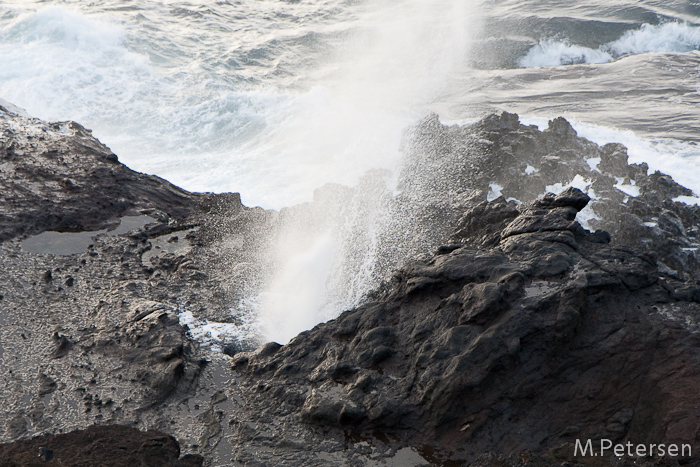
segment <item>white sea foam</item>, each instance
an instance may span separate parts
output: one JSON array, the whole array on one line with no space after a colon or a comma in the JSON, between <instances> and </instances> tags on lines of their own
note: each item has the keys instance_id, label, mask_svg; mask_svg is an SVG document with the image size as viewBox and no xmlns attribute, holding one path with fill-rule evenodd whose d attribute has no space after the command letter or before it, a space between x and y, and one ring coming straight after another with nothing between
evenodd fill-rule
<instances>
[{"instance_id":1,"label":"white sea foam","mask_svg":"<svg viewBox=\"0 0 700 467\"><path fill-rule=\"evenodd\" d=\"M31 115L48 120L76 120L94 130L94 134L115 151L123 162L137 170L160 175L188 189L203 191L240 191L249 195L248 203L280 207L286 200L293 202L300 200L291 190L299 190L298 182L305 182L299 175L309 165L297 159L285 167L281 160L264 160L256 148L246 149L267 125L274 125L294 101L294 97L274 89L236 89L224 79L217 82L203 78L200 68L205 64L195 62L182 67L158 67L129 31L133 26L110 16L90 14L66 7L48 7L34 11L25 11L0 31L0 95L26 108ZM290 155L288 150L278 157Z\"/></svg>"},{"instance_id":2,"label":"white sea foam","mask_svg":"<svg viewBox=\"0 0 700 467\"><path fill-rule=\"evenodd\" d=\"M673 199L674 202L680 202L689 205L699 205L700 207L700 197L683 196L679 196L674 198Z\"/></svg>"},{"instance_id":3,"label":"white sea foam","mask_svg":"<svg viewBox=\"0 0 700 467\"><path fill-rule=\"evenodd\" d=\"M487 194L487 201L491 202L498 198L502 196L502 195L501 191L504 187L495 182L490 182L489 185L489 191Z\"/></svg>"},{"instance_id":4,"label":"white sea foam","mask_svg":"<svg viewBox=\"0 0 700 467\"><path fill-rule=\"evenodd\" d=\"M600 145L611 143L621 143L628 148L629 163L647 163L650 172L659 171L671 176L680 184L700 195L700 145L695 142L691 142L665 139L654 139L638 137L633 131L582 123L575 120L568 119L572 126L580 136ZM524 124L535 125L542 130L547 128L549 119L537 117L525 116L520 118Z\"/></svg>"},{"instance_id":5,"label":"white sea foam","mask_svg":"<svg viewBox=\"0 0 700 467\"><path fill-rule=\"evenodd\" d=\"M657 25L643 24L640 29L628 31L615 41L602 45L596 49L573 44L566 40L546 39L531 48L519 61L520 67L540 67L579 64L583 63L587 64L606 63L627 55L632 55L653 52L686 52L700 49L700 27L687 24L674 22Z\"/></svg>"},{"instance_id":6,"label":"white sea foam","mask_svg":"<svg viewBox=\"0 0 700 467\"><path fill-rule=\"evenodd\" d=\"M104 18L88 18L77 11L61 7L48 7L33 13L21 15L15 22L0 30L0 55L3 65L0 69L0 92L5 99L23 106L34 116L50 120L61 120L70 115L72 119L80 121L99 108L108 114L116 104L130 102L143 88L143 83L151 80L152 72L148 58L143 55L129 51L124 45L124 31L121 26Z\"/></svg>"},{"instance_id":7,"label":"white sea foam","mask_svg":"<svg viewBox=\"0 0 700 467\"><path fill-rule=\"evenodd\" d=\"M530 175L530 174L539 172L539 170L532 166L528 164L524 172L526 175Z\"/></svg>"},{"instance_id":8,"label":"white sea foam","mask_svg":"<svg viewBox=\"0 0 700 467\"><path fill-rule=\"evenodd\" d=\"M543 40L537 45L530 49L526 55L518 61L521 67L538 67L568 65L583 63L605 63L613 60L613 56L609 53L602 50L596 50L582 46L572 45L567 41Z\"/></svg>"},{"instance_id":9,"label":"white sea foam","mask_svg":"<svg viewBox=\"0 0 700 467\"><path fill-rule=\"evenodd\" d=\"M601 157L593 157L595 158L586 159L586 163L588 164L592 171L598 171L598 165L601 161Z\"/></svg>"},{"instance_id":10,"label":"white sea foam","mask_svg":"<svg viewBox=\"0 0 700 467\"><path fill-rule=\"evenodd\" d=\"M613 186L617 189L632 197L638 197L640 194L640 188L636 185L636 181L632 180L627 184L624 183L624 177L615 177L617 183Z\"/></svg>"},{"instance_id":11,"label":"white sea foam","mask_svg":"<svg viewBox=\"0 0 700 467\"><path fill-rule=\"evenodd\" d=\"M190 337L209 347L213 352L221 352L226 344L241 341L245 341L260 334L256 327L256 323L251 320L242 324L216 322L194 316L192 312L188 310L184 310L178 313L178 318L181 324L187 326Z\"/></svg>"},{"instance_id":12,"label":"white sea foam","mask_svg":"<svg viewBox=\"0 0 700 467\"><path fill-rule=\"evenodd\" d=\"M598 220L599 218L597 214L593 203L588 203L582 210L578 212L576 216L576 220L580 223L583 228L590 231L594 231L590 224L590 220ZM589 189L587 193L592 199L597 198L593 190Z\"/></svg>"},{"instance_id":13,"label":"white sea foam","mask_svg":"<svg viewBox=\"0 0 700 467\"><path fill-rule=\"evenodd\" d=\"M652 52L686 52L700 49L700 27L682 23L673 22L656 25L643 24L639 30L628 31L619 39L604 46L616 56L647 53Z\"/></svg>"},{"instance_id":14,"label":"white sea foam","mask_svg":"<svg viewBox=\"0 0 700 467\"><path fill-rule=\"evenodd\" d=\"M591 187L592 181L583 177L582 175L578 174L568 183L558 183L546 186L546 192L555 194L559 194L569 187L577 188L588 195L593 201L599 199L595 192ZM594 209L594 203L590 203L576 214L576 220L580 223L582 227L588 230L594 230L590 225L590 221L594 219L598 219Z\"/></svg>"},{"instance_id":15,"label":"white sea foam","mask_svg":"<svg viewBox=\"0 0 700 467\"><path fill-rule=\"evenodd\" d=\"M559 194L563 192L566 188L570 187L577 188L583 192L587 192L592 182L590 179L585 179L582 175L578 174L568 183L558 183L551 185L546 186L546 191L555 194Z\"/></svg>"}]
</instances>

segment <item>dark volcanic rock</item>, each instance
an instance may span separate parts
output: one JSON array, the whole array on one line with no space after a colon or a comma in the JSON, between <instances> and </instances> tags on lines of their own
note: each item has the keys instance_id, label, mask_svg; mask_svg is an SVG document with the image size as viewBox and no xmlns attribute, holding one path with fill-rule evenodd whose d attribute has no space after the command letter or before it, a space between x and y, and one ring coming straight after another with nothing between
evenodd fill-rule
<instances>
[{"instance_id":1,"label":"dark volcanic rock","mask_svg":"<svg viewBox=\"0 0 700 467\"><path fill-rule=\"evenodd\" d=\"M0 350L3 408L0 413L1 441L0 460L25 465L201 465L199 456L178 459L179 447L170 436L132 430L119 424L170 433L180 440L183 453L202 454L211 465L479 465L677 465L676 459L580 458L570 452L575 440L692 444L693 457L678 462L696 464L700 429L700 338L700 265L697 254L700 208L672 200L692 193L662 173L649 174L645 164L630 164L623 145L600 146L578 137L566 120L556 118L545 131L519 124L516 114L493 115L473 125L447 127L431 116L405 132L406 161L396 196L384 184L382 171L370 172L355 189L331 184L316 191L314 201L277 212L245 208L237 194L192 194L152 177L130 171L85 129L74 123L47 124L0 106L0 253ZM333 224L361 218L359 225L341 226L351 246L344 259L364 250L377 252L370 276L376 286L357 307L283 345L240 340L211 338L223 352L211 353L192 338L196 326L213 322L245 326L245 310L233 310L241 297L254 295L277 268L268 251L294 224L325 230L329 213ZM89 244L72 253L33 252L23 247L26 237L47 230L88 232ZM356 287L353 278L365 273L366 261L347 261L357 267L337 274L340 285ZM95 232L147 214L149 219L128 231ZM26 440L33 436L92 427L86 431ZM74 455L97 456L80 464ZM304 230L290 236L305 243Z\"/></svg>"},{"instance_id":2,"label":"dark volcanic rock","mask_svg":"<svg viewBox=\"0 0 700 467\"><path fill-rule=\"evenodd\" d=\"M92 137L91 132L75 122L47 123L0 110L0 242L20 235L35 234L47 230L72 231L99 230L126 213L146 209L162 212L181 221L192 212L193 200L200 199L205 195L189 193L157 177L137 173L118 163L117 158L108 148Z\"/></svg>"},{"instance_id":3,"label":"dark volcanic rock","mask_svg":"<svg viewBox=\"0 0 700 467\"><path fill-rule=\"evenodd\" d=\"M700 383L697 323L700 307L695 293L699 287L662 277L653 258L640 251L615 246L584 230L572 219L588 203L587 195L570 188L557 196L548 195L520 208L520 214L513 220L511 203L495 203L488 218L501 226L503 219L512 219L500 233L500 242L489 248L466 245L428 260L409 263L395 276L392 290L384 296L303 334L274 352L262 351L234 356L234 366L253 387L263 380L267 401L280 414L296 413L305 422L338 429L365 439L384 436L423 451L429 446L435 459L472 462L485 452L516 453L525 450L541 451L577 439L628 441L639 443L687 443L697 447L700 424L700 394L693 389ZM489 237L493 227L483 222L481 232L472 227L474 238Z\"/></svg>"},{"instance_id":4,"label":"dark volcanic rock","mask_svg":"<svg viewBox=\"0 0 700 467\"><path fill-rule=\"evenodd\" d=\"M202 416L223 402L211 402L221 365L207 360L209 353L188 337L188 330L180 321L181 312L195 313L199 319L233 320L229 307L233 296L215 262L222 250L212 246L230 231L226 226L232 224L242 231L266 216L262 210L244 209L237 194L214 195L188 193L161 179L134 172L118 162L114 155L79 125L70 122L51 124L27 117L17 109L0 107L0 254L4 263L0 271L0 364L0 387L4 406L0 412L0 441L8 442L43 434L86 428L92 425L119 424L173 433L183 442L183 452L210 454L222 435L202 437L204 432L216 432L214 425ZM50 229L77 232L60 234L89 240L71 252L56 246L37 251L24 247L28 236ZM50 465L126 465L130 462L66 464L65 455L53 448L41 452L32 450L32 461L42 458ZM251 261L244 244L229 250L225 260ZM173 465L174 461L147 465Z\"/></svg>"},{"instance_id":5,"label":"dark volcanic rock","mask_svg":"<svg viewBox=\"0 0 700 467\"><path fill-rule=\"evenodd\" d=\"M0 445L0 467L42 467L47 466L100 467L121 467L130 465L148 467L201 467L203 463L202 456L188 455L180 458L180 449L176 440L170 436L156 431L144 432L124 426L113 425L91 427L87 429L59 435L48 435L9 444Z\"/></svg>"},{"instance_id":6,"label":"dark volcanic rock","mask_svg":"<svg viewBox=\"0 0 700 467\"><path fill-rule=\"evenodd\" d=\"M601 147L577 135L574 129L562 118L554 119L545 130L520 124L516 114L491 115L472 125L444 126L434 114L407 131L405 139L406 163L400 179L400 208L413 214L411 222L401 226L407 239L420 238L443 244L453 240L484 244L493 241L500 224L491 222L493 208L485 200L500 197L518 203L529 203L549 190L562 190L570 184L586 188L593 199L578 219L589 231L600 229L611 233L613 244L629 246L656 255L664 273L683 279L700 280L700 206L673 201L678 196L693 196L692 192L660 172L650 173L646 164L628 164L627 148L619 144L607 144ZM484 238L474 238L470 223L479 224L483 217L493 228L483 233Z\"/></svg>"}]
</instances>

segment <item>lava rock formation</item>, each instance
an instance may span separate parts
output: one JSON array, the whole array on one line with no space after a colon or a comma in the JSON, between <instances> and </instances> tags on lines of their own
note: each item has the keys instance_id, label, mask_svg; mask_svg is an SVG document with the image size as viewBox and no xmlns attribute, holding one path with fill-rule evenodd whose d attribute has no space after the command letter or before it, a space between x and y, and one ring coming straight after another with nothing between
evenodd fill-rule
<instances>
[{"instance_id":1,"label":"lava rock formation","mask_svg":"<svg viewBox=\"0 0 700 467\"><path fill-rule=\"evenodd\" d=\"M0 465L119 465L134 462L157 466L204 465L686 465L698 464L700 421L700 264L698 256L699 207L678 201L694 193L642 164L629 164L625 147L615 144L599 146L580 137L564 119L556 119L544 130L520 124L517 115L502 113L470 125L445 126L433 115L405 131L405 162L396 196L382 185L381 174L371 173L355 188L328 186L317 191L314 202L277 212L242 206L238 194L190 194L161 179L131 171L79 124L43 122L0 100L0 345L2 409L0 413ZM348 198L363 206L373 198L387 210L378 245L377 285L356 307L295 337L288 345L241 340L215 342L224 352L212 353L182 321L187 318L244 327L246 320L231 307L277 265L264 255L287 218L300 215L314 221L317 207L346 209ZM573 443L585 439L621 442L691 444L694 453L683 458L576 457ZM28 250L25 242L46 231L88 234L89 244L77 252Z\"/></svg>"}]
</instances>

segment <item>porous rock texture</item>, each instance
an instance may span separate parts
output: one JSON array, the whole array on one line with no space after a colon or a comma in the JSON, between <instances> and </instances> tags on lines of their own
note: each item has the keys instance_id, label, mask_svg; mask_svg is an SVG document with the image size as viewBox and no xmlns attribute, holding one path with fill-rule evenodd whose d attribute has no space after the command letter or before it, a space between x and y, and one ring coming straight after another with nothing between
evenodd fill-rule
<instances>
[{"instance_id":1,"label":"porous rock texture","mask_svg":"<svg viewBox=\"0 0 700 467\"><path fill-rule=\"evenodd\" d=\"M242 207L239 195L190 194L159 178L137 173L120 164L114 154L77 123L45 123L6 103L0 102L0 333L0 392L3 402L0 412L0 441L7 442L47 433L60 433L97 424L123 425L177 434L186 453L205 454L209 451L208 434L219 421L205 415L222 399L212 381L217 365L208 365L207 352L202 352L177 317L185 309L203 316L236 322L227 304L232 293L221 283L208 253L203 251L206 235L215 230L210 224L224 220L242 226L264 212ZM79 253L67 254L61 245L40 254L25 248L24 240L49 228L69 235L88 235L88 242ZM140 222L118 235L108 231L132 219ZM180 246L180 251L156 250L158 244ZM114 465L98 463L67 464L65 459L61 465Z\"/></svg>"},{"instance_id":2,"label":"porous rock texture","mask_svg":"<svg viewBox=\"0 0 700 467\"><path fill-rule=\"evenodd\" d=\"M301 335L282 348L271 344L252 354L241 354L234 358L234 366L276 406L280 415L294 414L308 423L339 429L358 439L378 437L413 447L437 460L475 462L484 452L514 453L527 450L546 450L576 439L632 440L636 443L670 442L697 445L700 426L700 394L695 389L700 381L700 356L697 351L700 286L677 281L660 273L653 257L634 249L612 246L608 234L587 232L573 219L590 199L578 189L569 188L557 196L546 195L529 204L517 207L500 199L492 208L491 223L509 219L494 245L486 248L467 243L441 249L431 260L407 263L394 278L391 290L381 297ZM492 227L484 222L482 235Z\"/></svg>"},{"instance_id":3,"label":"porous rock texture","mask_svg":"<svg viewBox=\"0 0 700 467\"><path fill-rule=\"evenodd\" d=\"M547 191L560 191L573 184L586 191L593 198L578 220L591 231L601 229L611 233L613 244L624 245L652 253L657 256L659 266L665 274L684 279L700 280L699 240L700 208L696 204L673 201L683 196L693 196L692 191L678 184L669 176L659 172L650 172L647 163L630 163L626 146L614 143L600 146L579 136L564 118L553 119L545 130L521 124L517 115L505 112L500 115L492 115L470 125L443 125L435 114L428 117L406 130L404 140L406 159L399 186L402 191L399 197L401 209L410 209L413 214L413 228L404 237L411 239L415 232L427 233L438 242L447 242L450 235L453 241L474 241L472 225L478 224L489 212L489 202L499 197L525 203L530 202ZM491 234L481 240L495 239Z\"/></svg>"},{"instance_id":4,"label":"porous rock texture","mask_svg":"<svg viewBox=\"0 0 700 467\"><path fill-rule=\"evenodd\" d=\"M47 435L11 444L0 445L0 467L38 467L61 466L88 467L122 467L131 465L145 467L201 467L202 457L193 455L180 456L180 450L176 439L162 433L153 431L143 432L136 429L115 425L108 426L96 426L62 435Z\"/></svg>"},{"instance_id":5,"label":"porous rock texture","mask_svg":"<svg viewBox=\"0 0 700 467\"><path fill-rule=\"evenodd\" d=\"M66 231L99 230L126 213L147 209L151 213L162 211L176 219L184 219L192 210L192 201L205 196L188 193L160 178L137 173L118 163L118 157L92 136L90 131L74 122L47 123L9 111L0 103L2 145L0 149L0 197L0 240L7 240L20 235L36 234L48 230Z\"/></svg>"},{"instance_id":6,"label":"porous rock texture","mask_svg":"<svg viewBox=\"0 0 700 467\"><path fill-rule=\"evenodd\" d=\"M520 124L515 114L494 115L469 126L445 126L433 115L405 131L405 162L396 196L382 184L383 173L369 173L357 188L327 186L317 191L313 202L276 212L242 206L238 194L188 194L161 179L132 172L78 123L45 123L0 100L0 354L1 365L0 452L60 465L114 465L111 450L85 464L65 462L62 456L112 439L126 457L157 452L160 461L144 465L341 465L690 465L697 463L700 408L699 303L697 236L700 208L672 200L693 194L664 174L649 173L644 164L629 164L624 146L598 146L579 137L564 119L553 120L545 131ZM345 217L350 200L361 207L376 203L386 221L378 225L376 285L355 308L294 338L288 345L210 338L224 353L211 352L183 322L186 316L243 328L246 317L234 304L260 287L277 264L266 254L290 217L312 224L330 209ZM573 442L588 439L641 443L689 443L694 456L686 459L574 457ZM89 245L77 253L29 251L26 242L46 230L94 232ZM349 227L349 237L370 243L369 233ZM139 221L129 230L111 230L131 220Z\"/></svg>"}]
</instances>

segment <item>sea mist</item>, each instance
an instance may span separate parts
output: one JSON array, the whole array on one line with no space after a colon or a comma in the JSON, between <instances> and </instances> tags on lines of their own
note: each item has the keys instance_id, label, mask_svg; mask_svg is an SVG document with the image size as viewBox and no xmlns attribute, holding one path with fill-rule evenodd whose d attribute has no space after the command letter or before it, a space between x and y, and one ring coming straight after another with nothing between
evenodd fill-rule
<instances>
[{"instance_id":1,"label":"sea mist","mask_svg":"<svg viewBox=\"0 0 700 467\"><path fill-rule=\"evenodd\" d=\"M346 186L331 184L315 190L313 202L282 209L267 255L273 265L262 291L256 299L260 329L263 339L286 343L298 333L336 316L342 311L360 303L368 292L377 287L410 251L401 237L402 225L411 221L411 215L397 206L398 175L402 169L403 159L400 147L402 132L409 124L426 115L449 87L453 76L466 73L470 41L477 27L473 6L466 2L408 0L399 2L368 1L358 6L357 15L347 40L330 53L324 67L315 71L317 75L310 90L300 98L288 120L282 123L278 136L288 150L308 153L308 158L322 158L327 162L317 167L330 173L318 173L298 181L303 184L313 180L336 181L334 175L341 174Z\"/></svg>"}]
</instances>

